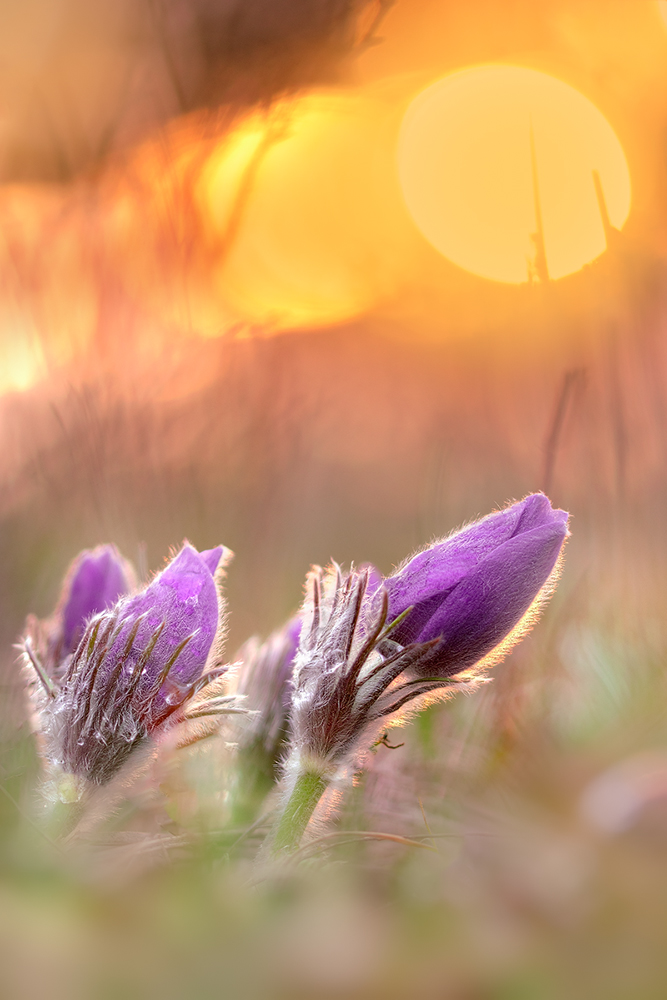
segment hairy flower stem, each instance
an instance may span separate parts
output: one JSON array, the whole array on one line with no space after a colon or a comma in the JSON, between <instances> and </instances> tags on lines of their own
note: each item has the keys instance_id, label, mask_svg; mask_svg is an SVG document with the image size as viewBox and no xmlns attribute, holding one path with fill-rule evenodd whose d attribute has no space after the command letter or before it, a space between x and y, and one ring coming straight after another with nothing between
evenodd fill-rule
<instances>
[{"instance_id":1,"label":"hairy flower stem","mask_svg":"<svg viewBox=\"0 0 667 1000\"><path fill-rule=\"evenodd\" d=\"M321 775L313 771L306 770L299 774L296 783L275 829L272 840L271 852L274 856L291 853L297 849L312 815L329 783Z\"/></svg>"}]
</instances>

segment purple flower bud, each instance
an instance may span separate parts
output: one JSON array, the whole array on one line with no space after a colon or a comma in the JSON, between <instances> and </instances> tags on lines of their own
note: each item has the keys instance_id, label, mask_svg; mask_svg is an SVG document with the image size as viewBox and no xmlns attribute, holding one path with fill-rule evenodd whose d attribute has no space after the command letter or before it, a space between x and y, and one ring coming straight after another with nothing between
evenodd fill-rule
<instances>
[{"instance_id":1,"label":"purple flower bud","mask_svg":"<svg viewBox=\"0 0 667 1000\"><path fill-rule=\"evenodd\" d=\"M243 696L243 706L247 711L246 718L241 721L235 736L237 747L236 771L230 798L232 822L241 826L249 826L257 817L258 811L278 777L279 765L288 732L288 721L292 696L292 674L302 623L300 616L295 616L282 628L274 631L264 643L255 638L248 640L239 652L238 657L242 662L238 673L237 694Z\"/></svg>"},{"instance_id":2,"label":"purple flower bud","mask_svg":"<svg viewBox=\"0 0 667 1000\"><path fill-rule=\"evenodd\" d=\"M247 709L255 713L248 721L245 731L239 741L243 746L260 742L275 765L285 735L292 695L292 673L302 625L301 617L296 615L282 628L273 632L262 645L255 639L248 640L239 652L239 658L242 662L238 677L237 693L245 696Z\"/></svg>"},{"instance_id":3,"label":"purple flower bud","mask_svg":"<svg viewBox=\"0 0 667 1000\"><path fill-rule=\"evenodd\" d=\"M480 521L419 553L379 587L369 568L342 576L337 567L325 578L317 568L311 576L312 597L304 604L302 632L294 669L291 768L325 774L369 746L377 727L420 697L450 688L453 683L474 681L480 670L452 681L453 676L464 673L515 635L536 600L544 595L554 576L558 557L567 534L567 513L552 509L546 496L539 493Z\"/></svg>"},{"instance_id":4,"label":"purple flower bud","mask_svg":"<svg viewBox=\"0 0 667 1000\"><path fill-rule=\"evenodd\" d=\"M213 575L229 554L221 547L200 554L188 543L145 589L92 617L62 679L47 693L45 739L49 761L59 769L98 784L106 783L120 767L134 747L168 723L182 717L182 708L196 692L224 671L218 664L215 639L220 637L222 618L221 600ZM214 669L204 674L207 663Z\"/></svg>"},{"instance_id":5,"label":"purple flower bud","mask_svg":"<svg viewBox=\"0 0 667 1000\"><path fill-rule=\"evenodd\" d=\"M122 558L114 545L108 544L89 550L84 550L72 561L64 580L58 605L51 621L47 627L46 667L56 675L59 664L76 649L87 622L93 614L106 610L131 591L135 584L134 573L129 563Z\"/></svg>"},{"instance_id":6,"label":"purple flower bud","mask_svg":"<svg viewBox=\"0 0 667 1000\"><path fill-rule=\"evenodd\" d=\"M303 624L294 669L289 755L285 767L285 805L273 834L273 854L295 849L329 781L356 766L388 721L399 722L425 698L446 696L456 685L470 688L477 683L492 651L499 655L554 577L558 558L567 533L567 513L553 510L547 498L539 493L483 520L416 555L379 587L368 569L343 575L337 566L326 577L317 566L310 575L311 595L303 605Z\"/></svg>"},{"instance_id":7,"label":"purple flower bud","mask_svg":"<svg viewBox=\"0 0 667 1000\"><path fill-rule=\"evenodd\" d=\"M412 608L390 637L400 644L440 640L413 668L419 676L450 677L471 667L497 647L522 623L533 604L548 588L567 534L568 513L553 509L546 495L534 494L497 513L492 514L426 549L406 562L385 584L389 599L389 620Z\"/></svg>"}]
</instances>

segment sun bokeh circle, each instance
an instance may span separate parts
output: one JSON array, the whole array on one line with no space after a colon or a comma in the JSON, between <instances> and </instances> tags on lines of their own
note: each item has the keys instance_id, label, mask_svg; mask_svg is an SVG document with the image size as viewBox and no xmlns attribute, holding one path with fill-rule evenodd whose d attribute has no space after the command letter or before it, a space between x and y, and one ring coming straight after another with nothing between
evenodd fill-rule
<instances>
[{"instance_id":1,"label":"sun bokeh circle","mask_svg":"<svg viewBox=\"0 0 667 1000\"><path fill-rule=\"evenodd\" d=\"M607 120L587 98L560 80L529 68L487 64L447 76L421 92L409 106L401 127L398 145L398 168L403 195L412 218L426 239L450 261L482 277L510 283L559 278L574 272L600 255L606 249L610 226L620 230L629 215L631 199L630 173L622 146Z\"/></svg>"},{"instance_id":2,"label":"sun bokeh circle","mask_svg":"<svg viewBox=\"0 0 667 1000\"><path fill-rule=\"evenodd\" d=\"M210 157L198 185L198 198L209 242L218 255L213 276L222 299L241 317L269 329L299 329L344 322L366 311L381 297L392 293L400 272L405 224L401 215L391 209L401 201L391 159L391 110L382 102L361 96L321 92L276 104L269 115L257 113L248 117Z\"/></svg>"}]
</instances>

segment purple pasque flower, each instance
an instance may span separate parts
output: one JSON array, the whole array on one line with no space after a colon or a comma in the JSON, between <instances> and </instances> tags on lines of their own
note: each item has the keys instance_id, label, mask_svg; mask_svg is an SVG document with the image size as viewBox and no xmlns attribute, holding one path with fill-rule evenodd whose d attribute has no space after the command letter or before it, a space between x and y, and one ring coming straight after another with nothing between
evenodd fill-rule
<instances>
[{"instance_id":1,"label":"purple pasque flower","mask_svg":"<svg viewBox=\"0 0 667 1000\"><path fill-rule=\"evenodd\" d=\"M114 545L106 544L82 551L71 563L64 578L57 606L51 617L41 622L32 616L28 620L26 643L33 650L50 679L57 680L66 665L67 659L77 647L87 622L95 613L103 611L115 604L119 599L132 591L136 584L134 571L130 563L122 557Z\"/></svg>"},{"instance_id":2,"label":"purple pasque flower","mask_svg":"<svg viewBox=\"0 0 667 1000\"><path fill-rule=\"evenodd\" d=\"M548 594L555 579L561 549L568 534L568 515L564 510L553 509L547 496L538 493L478 521L432 545L408 560L383 583L388 595L390 619L409 611L390 637L401 645L437 640L436 644L414 665L415 676L443 678L451 677L476 665L530 619L530 609Z\"/></svg>"},{"instance_id":3,"label":"purple pasque flower","mask_svg":"<svg viewBox=\"0 0 667 1000\"><path fill-rule=\"evenodd\" d=\"M236 728L235 739L237 750L234 778L230 790L231 821L234 825L249 826L256 819L260 808L279 775L279 766L288 732L288 720L292 696L292 673L302 625L301 617L296 615L281 628L274 631L263 644L256 638L249 639L240 650L237 657L241 662L238 671L236 693L242 697L246 715Z\"/></svg>"},{"instance_id":4,"label":"purple pasque flower","mask_svg":"<svg viewBox=\"0 0 667 1000\"><path fill-rule=\"evenodd\" d=\"M292 696L292 673L302 625L301 615L296 615L281 628L274 631L264 643L255 638L248 640L239 652L238 658L241 662L238 675L237 694L245 696L245 703L250 713L243 732L239 737L239 744L245 748L260 743L274 765L277 761L280 749L285 737Z\"/></svg>"},{"instance_id":5,"label":"purple pasque flower","mask_svg":"<svg viewBox=\"0 0 667 1000\"><path fill-rule=\"evenodd\" d=\"M62 651L66 655L76 650L87 621L93 614L106 610L131 591L135 585L134 574L130 566L120 555L114 545L103 545L91 550L84 550L74 561L66 577L63 589L64 599L60 611L62 634Z\"/></svg>"},{"instance_id":6,"label":"purple pasque flower","mask_svg":"<svg viewBox=\"0 0 667 1000\"><path fill-rule=\"evenodd\" d=\"M62 678L46 690L43 731L46 754L53 768L100 785L107 782L118 770L135 747L169 723L187 716L186 705L196 693L225 671L218 659L223 619L223 605L214 576L220 571L230 553L222 547L200 553L187 543L143 591L122 598L113 606L91 618ZM222 705L209 705L210 712L198 711L197 716L220 710Z\"/></svg>"},{"instance_id":7,"label":"purple pasque flower","mask_svg":"<svg viewBox=\"0 0 667 1000\"><path fill-rule=\"evenodd\" d=\"M508 639L515 638L538 601L547 594L555 578L559 554L567 534L567 513L553 509L545 495L537 494L476 523L411 558L396 573L379 585L369 569L342 575L337 566L325 576L318 567L311 573L299 648L294 667L291 725L291 751L288 771L310 771L330 777L341 764L352 762L356 751L367 749L380 727L418 698L476 679L481 673L480 662L494 651L506 651Z\"/></svg>"}]
</instances>

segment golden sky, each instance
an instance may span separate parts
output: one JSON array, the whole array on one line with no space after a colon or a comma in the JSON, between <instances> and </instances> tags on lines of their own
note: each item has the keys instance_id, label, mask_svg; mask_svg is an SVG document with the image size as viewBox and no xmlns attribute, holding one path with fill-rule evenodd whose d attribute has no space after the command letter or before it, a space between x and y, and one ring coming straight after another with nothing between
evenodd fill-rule
<instances>
[{"instance_id":1,"label":"golden sky","mask_svg":"<svg viewBox=\"0 0 667 1000\"><path fill-rule=\"evenodd\" d=\"M565 277L604 256L608 240L602 215L644 254L667 254L667 191L663 136L667 117L667 31L663 8L653 0L578 2L567 0L455 3L441 0L403 1L390 8L378 31L380 41L356 56L340 85L301 92L250 112L233 123L198 113L179 119L92 178L63 185L16 185L0 188L0 213L5 221L0 257L3 286L0 390L24 388L54 365L69 364L116 327L116 313L142 350L179 338L251 335L334 325L372 312L411 327L417 337L424 329L478 329L525 308L525 294L499 288L499 283L569 281L568 308L588 305L598 274L594 263L575 279ZM492 78L469 104L451 80L469 80L473 67L500 66L515 81L501 100ZM417 127L414 109L437 84L439 105ZM524 81L543 88L542 103L525 105Z\"/></svg>"}]
</instances>

